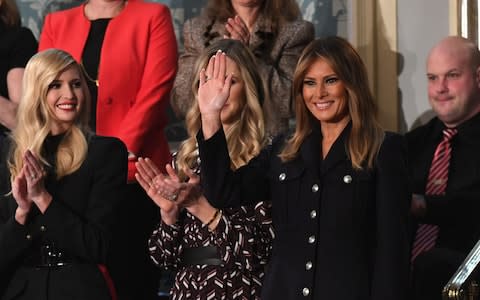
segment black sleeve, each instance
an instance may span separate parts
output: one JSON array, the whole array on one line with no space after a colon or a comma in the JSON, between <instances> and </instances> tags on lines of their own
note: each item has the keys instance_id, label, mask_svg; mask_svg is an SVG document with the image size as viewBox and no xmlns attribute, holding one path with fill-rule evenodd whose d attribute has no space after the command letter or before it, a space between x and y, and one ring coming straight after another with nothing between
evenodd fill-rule
<instances>
[{"instance_id":1,"label":"black sleeve","mask_svg":"<svg viewBox=\"0 0 480 300\"><path fill-rule=\"evenodd\" d=\"M76 212L62 201L58 201L54 198L44 214L35 219L35 223L44 225L47 229L48 238L53 241L68 254L82 261L98 263L105 263L115 225L119 216L119 209L125 194L125 187L127 180L127 151L125 145L117 138L94 137L90 143L88 156L85 163L89 164L92 172L87 174L91 178L84 178L89 184L88 199L79 199L75 201L85 201L87 205L83 213ZM62 195L62 197L79 197L75 195Z\"/></svg>"},{"instance_id":2,"label":"black sleeve","mask_svg":"<svg viewBox=\"0 0 480 300\"><path fill-rule=\"evenodd\" d=\"M399 299L405 299L409 281L409 252L407 219L410 203L411 192L409 188L407 164L406 144L402 136L394 134L387 134L378 155L376 170L376 231L375 260L372 287L372 299Z\"/></svg>"},{"instance_id":3,"label":"black sleeve","mask_svg":"<svg viewBox=\"0 0 480 300\"><path fill-rule=\"evenodd\" d=\"M223 130L219 130L214 136L207 140L204 139L201 130L197 135L197 140L199 147L199 154L201 161L201 184L206 197L212 206L219 208L230 207L235 207L243 205L248 205L269 199L269 187L267 174L270 149L263 150L260 155L253 159L246 165L233 172L230 167L230 159L225 136Z\"/></svg>"},{"instance_id":4,"label":"black sleeve","mask_svg":"<svg viewBox=\"0 0 480 300\"><path fill-rule=\"evenodd\" d=\"M22 27L18 29L18 34L13 44L10 61L10 69L19 67L24 68L31 57L36 53L38 48L38 44L32 32L26 28Z\"/></svg>"}]
</instances>

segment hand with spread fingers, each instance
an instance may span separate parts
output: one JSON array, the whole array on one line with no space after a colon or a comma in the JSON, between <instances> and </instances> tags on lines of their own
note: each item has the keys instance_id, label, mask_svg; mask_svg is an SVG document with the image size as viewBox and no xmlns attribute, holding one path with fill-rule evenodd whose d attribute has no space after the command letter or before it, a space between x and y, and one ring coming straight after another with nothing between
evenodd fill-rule
<instances>
[{"instance_id":1,"label":"hand with spread fingers","mask_svg":"<svg viewBox=\"0 0 480 300\"><path fill-rule=\"evenodd\" d=\"M175 191L165 188L159 189L159 185L165 178L156 165L148 158L139 158L136 164L137 172L135 176L138 182L148 195L161 210L161 219L167 224L174 224L177 220L178 214L180 209L177 203L175 202L177 195Z\"/></svg>"},{"instance_id":2,"label":"hand with spread fingers","mask_svg":"<svg viewBox=\"0 0 480 300\"><path fill-rule=\"evenodd\" d=\"M229 38L238 40L244 44L246 46L250 45L249 44L250 38L250 32L246 24L241 18L241 17L237 15L233 18L228 18L226 25L225 23L225 28L229 35L225 35L224 38Z\"/></svg>"},{"instance_id":3,"label":"hand with spread fingers","mask_svg":"<svg viewBox=\"0 0 480 300\"><path fill-rule=\"evenodd\" d=\"M189 169L185 170L185 172L189 179L185 182L181 182L175 170L170 165L166 165L166 170L169 176L162 182L157 185L159 188L166 187L172 190L176 190L176 196L177 194L176 203L182 206L188 208L195 204L202 195L200 184L200 180L199 176L195 174Z\"/></svg>"},{"instance_id":4,"label":"hand with spread fingers","mask_svg":"<svg viewBox=\"0 0 480 300\"><path fill-rule=\"evenodd\" d=\"M226 54L220 50L210 58L206 69L200 70L198 94L198 101L202 118L209 117L218 118L219 123L220 113L229 96L230 92L232 78L232 74L226 74Z\"/></svg>"},{"instance_id":5,"label":"hand with spread fingers","mask_svg":"<svg viewBox=\"0 0 480 300\"><path fill-rule=\"evenodd\" d=\"M153 186L157 189L157 193L168 195L175 195L174 200L172 199L179 207L183 207L202 222L202 223L207 224L211 217L216 213L217 209L210 205L208 201L202 193L200 185L200 177L191 170L186 168L185 173L188 179L185 183L181 181L178 176L175 169L170 165L166 165L166 169L168 176L158 176L153 179ZM208 225L211 230L215 229L219 222Z\"/></svg>"}]
</instances>

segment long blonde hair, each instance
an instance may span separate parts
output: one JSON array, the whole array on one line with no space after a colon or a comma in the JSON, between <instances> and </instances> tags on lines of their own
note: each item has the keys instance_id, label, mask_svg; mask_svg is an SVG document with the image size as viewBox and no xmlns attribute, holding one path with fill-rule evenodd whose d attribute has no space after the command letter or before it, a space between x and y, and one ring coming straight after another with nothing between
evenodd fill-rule
<instances>
[{"instance_id":1,"label":"long blonde hair","mask_svg":"<svg viewBox=\"0 0 480 300\"><path fill-rule=\"evenodd\" d=\"M366 163L366 168L372 168L377 154L385 135L376 118L377 110L373 96L369 88L367 72L363 61L353 47L345 39L338 37L326 37L328 38L314 40L304 50L300 57L294 73L293 88L293 95L295 99L296 121L296 129L294 134L288 141L280 156L283 161L293 160L297 156L300 146L311 131L313 122L319 122L311 113L306 106L302 95L304 75L315 60L321 58L328 62L339 78L344 84L346 89L349 114L351 118L352 128L347 143L348 153L354 169L363 169Z\"/></svg>"},{"instance_id":2,"label":"long blonde hair","mask_svg":"<svg viewBox=\"0 0 480 300\"><path fill-rule=\"evenodd\" d=\"M48 49L33 56L26 65L23 82L22 96L17 113L17 126L12 132L12 143L8 165L12 178L19 174L23 166L23 154L29 149L45 166L49 165L42 151L44 141L50 133L51 126L54 116L46 100L50 84L59 77L62 72L71 67L76 68L80 75L81 84L85 97L83 106L77 119L72 126L65 134L57 150L55 170L58 179L77 170L85 159L88 147L86 137L89 132L88 125L90 106L90 97L81 66L66 52L56 49Z\"/></svg>"},{"instance_id":3,"label":"long blonde hair","mask_svg":"<svg viewBox=\"0 0 480 300\"><path fill-rule=\"evenodd\" d=\"M199 81L199 74L201 69L206 67L210 58L219 50L225 52L226 56L235 62L238 66L240 70L240 77L244 80L246 100L239 118L233 123L225 133L230 156L232 161L232 169L235 169L245 164L252 158L257 155L265 144L265 134L264 119L261 104L267 96L263 81L258 72L253 55L248 48L238 41L230 39L224 39L216 42L206 49L198 59L194 71L195 77L191 88L196 100ZM198 101L195 101L186 116L186 126L189 136L187 140L182 143L176 159L178 169L181 178L186 180L185 169L196 169L198 154L197 152L196 135L201 127L201 122Z\"/></svg>"}]
</instances>

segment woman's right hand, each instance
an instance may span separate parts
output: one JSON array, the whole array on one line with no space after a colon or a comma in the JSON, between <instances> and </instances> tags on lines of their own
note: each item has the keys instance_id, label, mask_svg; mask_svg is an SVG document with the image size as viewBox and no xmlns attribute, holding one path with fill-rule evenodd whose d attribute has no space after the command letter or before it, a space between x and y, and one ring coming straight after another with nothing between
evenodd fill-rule
<instances>
[{"instance_id":1,"label":"woman's right hand","mask_svg":"<svg viewBox=\"0 0 480 300\"><path fill-rule=\"evenodd\" d=\"M155 203L160 209L161 213L161 217L164 222L169 225L174 224L177 220L179 212L179 207L176 202L170 200L162 196L158 191L158 187L157 182L162 182L165 178L156 165L149 159L139 158L136 164L137 172L135 176L142 188L146 191L148 195Z\"/></svg>"},{"instance_id":2,"label":"woman's right hand","mask_svg":"<svg viewBox=\"0 0 480 300\"><path fill-rule=\"evenodd\" d=\"M16 221L21 224L25 224L27 216L30 211L33 201L29 199L28 194L27 181L25 173L25 167L24 165L20 172L12 181L12 194L18 206L16 210L15 217Z\"/></svg>"},{"instance_id":3,"label":"woman's right hand","mask_svg":"<svg viewBox=\"0 0 480 300\"><path fill-rule=\"evenodd\" d=\"M211 57L208 63L207 69L202 69L199 76L198 100L201 116L203 133L206 140L213 135L221 126L220 112L228 99L230 92L232 77L233 74L226 74L226 55L220 49L215 55Z\"/></svg>"}]
</instances>

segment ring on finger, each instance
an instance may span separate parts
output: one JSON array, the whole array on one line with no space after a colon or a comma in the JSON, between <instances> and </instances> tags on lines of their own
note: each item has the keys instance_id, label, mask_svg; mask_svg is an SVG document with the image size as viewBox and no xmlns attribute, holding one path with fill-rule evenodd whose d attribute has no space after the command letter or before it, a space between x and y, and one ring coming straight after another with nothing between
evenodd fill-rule
<instances>
[{"instance_id":1,"label":"ring on finger","mask_svg":"<svg viewBox=\"0 0 480 300\"><path fill-rule=\"evenodd\" d=\"M169 197L171 201L176 201L178 197L178 194L174 193L176 194L173 194Z\"/></svg>"}]
</instances>

